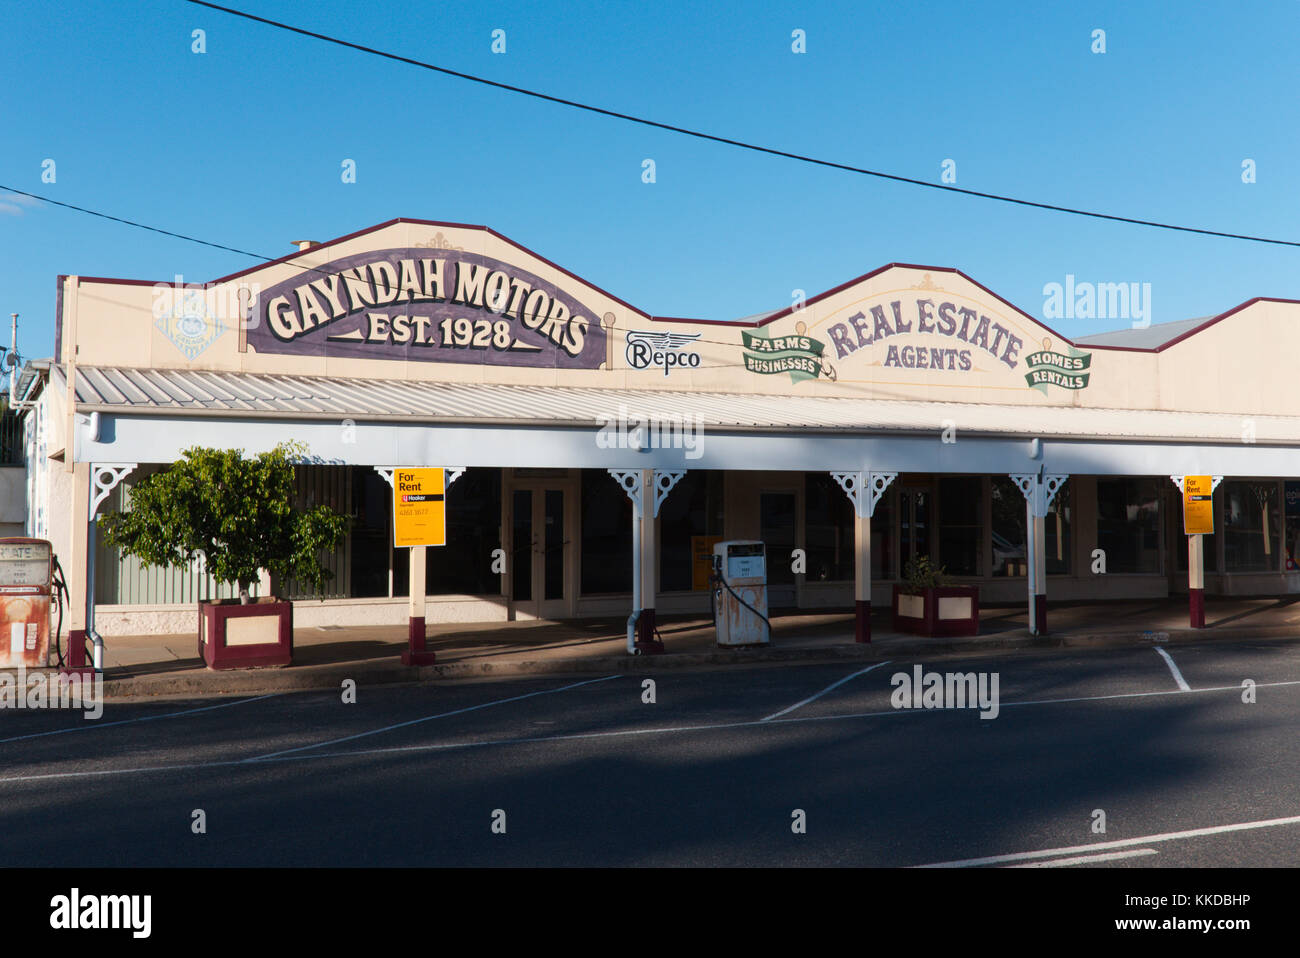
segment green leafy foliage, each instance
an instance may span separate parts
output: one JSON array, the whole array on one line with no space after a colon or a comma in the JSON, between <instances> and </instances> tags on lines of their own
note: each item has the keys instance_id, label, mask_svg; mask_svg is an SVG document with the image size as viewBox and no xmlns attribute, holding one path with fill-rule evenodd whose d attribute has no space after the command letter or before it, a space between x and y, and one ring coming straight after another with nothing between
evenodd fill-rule
<instances>
[{"instance_id":1,"label":"green leafy foliage","mask_svg":"<svg viewBox=\"0 0 1300 958\"><path fill-rule=\"evenodd\" d=\"M905 564L903 572L903 581L908 592L921 593L924 589L944 586L949 584L949 578L946 574L946 567L936 567L928 556L916 556Z\"/></svg>"},{"instance_id":2,"label":"green leafy foliage","mask_svg":"<svg viewBox=\"0 0 1300 958\"><path fill-rule=\"evenodd\" d=\"M347 518L322 505L305 511L294 511L294 459L306 454L305 443L287 442L253 458L244 458L243 451L193 447L184 451L183 458L164 471L141 479L131 491L131 511L100 516L98 526L105 541L151 566L189 566L202 552L207 570L218 580L236 584L245 602L249 586L264 568L281 578L293 578L320 587L334 575L320 563L321 551L334 549L346 532Z\"/></svg>"}]
</instances>

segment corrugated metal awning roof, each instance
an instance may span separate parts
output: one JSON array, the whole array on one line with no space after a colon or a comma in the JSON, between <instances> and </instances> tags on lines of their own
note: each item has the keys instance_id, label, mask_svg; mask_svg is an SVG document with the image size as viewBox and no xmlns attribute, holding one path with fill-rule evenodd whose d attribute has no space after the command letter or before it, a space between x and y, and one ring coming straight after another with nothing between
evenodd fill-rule
<instances>
[{"instance_id":1,"label":"corrugated metal awning roof","mask_svg":"<svg viewBox=\"0 0 1300 958\"><path fill-rule=\"evenodd\" d=\"M1073 340L1077 346L1113 346L1134 349L1156 349L1194 329L1210 321L1215 317L1208 316L1168 322L1144 327L1133 327L1081 336Z\"/></svg>"},{"instance_id":2,"label":"corrugated metal awning roof","mask_svg":"<svg viewBox=\"0 0 1300 958\"><path fill-rule=\"evenodd\" d=\"M1225 413L1197 413L1046 406L880 400L854 397L788 396L600 388L374 380L182 370L137 369L77 366L77 410L121 414L307 419L344 418L365 421L594 427L622 415L661 419L689 417L703 427L727 431L841 431L871 433L939 434L947 420L953 422L958 435L981 435L1222 443L1243 441L1243 419L1253 424L1255 443L1300 444L1300 417L1253 416ZM64 388L62 367L52 370L59 388Z\"/></svg>"}]
</instances>

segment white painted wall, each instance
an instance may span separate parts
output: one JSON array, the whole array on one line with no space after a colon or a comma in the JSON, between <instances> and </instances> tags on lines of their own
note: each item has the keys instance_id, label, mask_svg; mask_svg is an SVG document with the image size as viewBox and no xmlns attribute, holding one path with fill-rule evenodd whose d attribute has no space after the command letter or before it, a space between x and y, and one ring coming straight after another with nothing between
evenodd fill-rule
<instances>
[{"instance_id":1,"label":"white painted wall","mask_svg":"<svg viewBox=\"0 0 1300 958\"><path fill-rule=\"evenodd\" d=\"M0 525L16 524L21 528L25 525L27 513L27 474L24 466L0 466ZM4 534L23 535L22 531Z\"/></svg>"}]
</instances>

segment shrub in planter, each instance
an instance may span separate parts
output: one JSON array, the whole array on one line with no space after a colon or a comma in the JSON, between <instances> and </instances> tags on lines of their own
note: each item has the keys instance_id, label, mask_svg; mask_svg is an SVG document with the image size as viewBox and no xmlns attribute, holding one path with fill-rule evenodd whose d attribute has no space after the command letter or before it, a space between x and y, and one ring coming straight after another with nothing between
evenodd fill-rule
<instances>
[{"instance_id":1,"label":"shrub in planter","mask_svg":"<svg viewBox=\"0 0 1300 958\"><path fill-rule=\"evenodd\" d=\"M902 583L893 587L893 620L895 630L931 636L975 635L978 631L978 586L952 586L943 566L936 568L928 557L922 556L910 560L904 568Z\"/></svg>"},{"instance_id":2,"label":"shrub in planter","mask_svg":"<svg viewBox=\"0 0 1300 958\"><path fill-rule=\"evenodd\" d=\"M264 569L281 578L291 577L320 587L333 576L321 563L321 552L335 548L345 532L347 519L322 505L306 511L294 511L294 460L307 452L303 443L282 443L272 451L244 459L243 451L192 447L169 469L142 479L131 491L129 511L101 516L98 523L105 542L151 566L188 566L201 556L204 566L218 581L235 584L239 599L199 603L199 652L211 669L290 664L292 652L292 605L287 601L265 597L252 601L248 590Z\"/></svg>"}]
</instances>

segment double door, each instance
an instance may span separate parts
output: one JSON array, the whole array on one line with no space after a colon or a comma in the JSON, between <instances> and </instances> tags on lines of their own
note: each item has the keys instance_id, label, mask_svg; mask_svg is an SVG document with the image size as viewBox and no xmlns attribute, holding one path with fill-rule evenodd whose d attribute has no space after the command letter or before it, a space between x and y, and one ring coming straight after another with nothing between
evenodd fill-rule
<instances>
[{"instance_id":1,"label":"double door","mask_svg":"<svg viewBox=\"0 0 1300 958\"><path fill-rule=\"evenodd\" d=\"M576 591L577 551L576 481L566 479L534 480L512 479L506 483L504 525L508 531L506 585L512 620L553 619L573 616Z\"/></svg>"}]
</instances>

